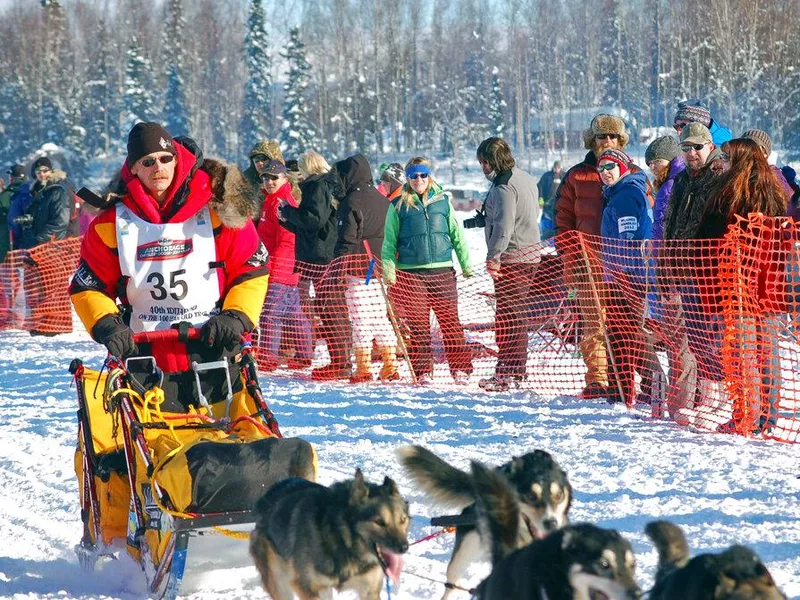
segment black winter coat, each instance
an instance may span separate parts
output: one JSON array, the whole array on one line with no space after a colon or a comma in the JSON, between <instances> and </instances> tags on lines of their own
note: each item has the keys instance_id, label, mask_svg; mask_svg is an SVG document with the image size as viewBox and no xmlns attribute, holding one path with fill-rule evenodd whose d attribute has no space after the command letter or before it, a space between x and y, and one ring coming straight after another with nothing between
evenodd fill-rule
<instances>
[{"instance_id":1,"label":"black winter coat","mask_svg":"<svg viewBox=\"0 0 800 600\"><path fill-rule=\"evenodd\" d=\"M336 231L336 210L333 202L343 194L337 172L333 170L327 174L312 176L300 183L301 201L299 207L293 207L287 204L281 210L281 225L295 234L295 253L296 261L326 266L333 258L337 236Z\"/></svg>"},{"instance_id":2,"label":"black winter coat","mask_svg":"<svg viewBox=\"0 0 800 600\"><path fill-rule=\"evenodd\" d=\"M338 207L337 218L338 235L334 253L335 257L350 255L367 254L363 243L366 239L374 256L380 258L382 250L386 215L389 206L385 197L374 187L371 170L367 158L360 154L356 154L336 163L335 167L341 179L345 194Z\"/></svg>"},{"instance_id":3,"label":"black winter coat","mask_svg":"<svg viewBox=\"0 0 800 600\"><path fill-rule=\"evenodd\" d=\"M666 211L664 223L664 240L688 240L700 237L712 237L707 235L700 235L705 218L707 204L719 180L712 170L710 164L706 164L696 176L691 176L688 168L679 174L675 180Z\"/></svg>"},{"instance_id":4,"label":"black winter coat","mask_svg":"<svg viewBox=\"0 0 800 600\"><path fill-rule=\"evenodd\" d=\"M72 187L63 171L55 170L52 174L47 184L36 192L25 213L33 217L33 221L31 225L23 227L22 232L22 248L31 248L55 240L61 240L68 237L68 231L73 210L74 192Z\"/></svg>"}]
</instances>

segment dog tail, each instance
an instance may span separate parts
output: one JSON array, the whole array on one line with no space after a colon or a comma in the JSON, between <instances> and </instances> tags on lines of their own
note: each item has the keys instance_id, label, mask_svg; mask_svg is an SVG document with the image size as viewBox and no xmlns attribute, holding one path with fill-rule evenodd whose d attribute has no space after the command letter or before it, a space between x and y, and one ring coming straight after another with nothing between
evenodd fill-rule
<instances>
[{"instance_id":1,"label":"dog tail","mask_svg":"<svg viewBox=\"0 0 800 600\"><path fill-rule=\"evenodd\" d=\"M655 581L657 583L663 579L670 573L676 569L684 567L690 560L690 550L685 536L680 527L668 521L654 521L647 524L645 528L645 533L651 540L657 549L659 560Z\"/></svg>"},{"instance_id":2,"label":"dog tail","mask_svg":"<svg viewBox=\"0 0 800 600\"><path fill-rule=\"evenodd\" d=\"M472 477L477 498L478 520L481 535L490 541L492 564L497 565L500 561L517 548L517 543L520 514L519 499L517 493L502 474L476 461L471 461L471 467Z\"/></svg>"},{"instance_id":3,"label":"dog tail","mask_svg":"<svg viewBox=\"0 0 800 600\"><path fill-rule=\"evenodd\" d=\"M397 449L398 458L408 474L412 478L419 488L437 504L449 507L462 508L476 501L471 475L452 466L425 448L415 445L407 445Z\"/></svg>"}]
</instances>

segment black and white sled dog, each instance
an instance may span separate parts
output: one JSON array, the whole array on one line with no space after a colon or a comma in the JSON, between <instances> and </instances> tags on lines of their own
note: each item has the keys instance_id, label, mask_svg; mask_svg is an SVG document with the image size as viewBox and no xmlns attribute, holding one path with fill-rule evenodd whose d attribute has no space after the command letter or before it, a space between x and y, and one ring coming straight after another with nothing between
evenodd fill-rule
<instances>
[{"instance_id":1,"label":"black and white sled dog","mask_svg":"<svg viewBox=\"0 0 800 600\"><path fill-rule=\"evenodd\" d=\"M500 473L479 463L472 462L472 477L477 495L476 505L482 530L481 536L490 543L493 568L491 574L478 587L475 593L476 600L634 600L641 597L641 591L635 580L635 560L631 545L618 532L587 524L567 525L542 539L537 539L521 549L517 549L518 522L522 508L516 491Z\"/></svg>"},{"instance_id":2,"label":"black and white sled dog","mask_svg":"<svg viewBox=\"0 0 800 600\"><path fill-rule=\"evenodd\" d=\"M646 526L645 533L653 542L659 554L659 560L654 587L650 594L651 600L670 600L679 598L683 600L785 600L786 596L779 590L767 568L753 551L743 546L735 545L718 554L702 554L690 559L690 550L683 531L676 525L667 521L654 521Z\"/></svg>"},{"instance_id":3,"label":"black and white sled dog","mask_svg":"<svg viewBox=\"0 0 800 600\"><path fill-rule=\"evenodd\" d=\"M421 490L438 505L453 508L463 508L460 520L473 524L457 525L454 551L446 570L447 581L455 585L471 563L490 554L490 541L482 533L485 529L480 523L481 515L475 510L476 490L472 474L456 468L421 446L411 445L398 448L399 459L407 472ZM513 489L515 501L518 505L517 524L510 545L516 548L525 546L535 539L539 539L566 525L572 500L572 490L566 474L548 452L535 450L498 467L494 471ZM452 592L447 587L442 600L447 599Z\"/></svg>"},{"instance_id":4,"label":"black and white sled dog","mask_svg":"<svg viewBox=\"0 0 800 600\"><path fill-rule=\"evenodd\" d=\"M303 600L332 597L332 590L356 590L361 600L379 600L385 573L397 582L402 568L402 556L409 547L407 535L410 523L408 504L401 496L394 482L387 476L381 486L365 481L360 470L356 470L354 478L327 487L298 478L285 479L269 489L256 506L256 526L250 537L250 553L259 572L265 589L274 600L290 600L296 596Z\"/></svg>"}]
</instances>

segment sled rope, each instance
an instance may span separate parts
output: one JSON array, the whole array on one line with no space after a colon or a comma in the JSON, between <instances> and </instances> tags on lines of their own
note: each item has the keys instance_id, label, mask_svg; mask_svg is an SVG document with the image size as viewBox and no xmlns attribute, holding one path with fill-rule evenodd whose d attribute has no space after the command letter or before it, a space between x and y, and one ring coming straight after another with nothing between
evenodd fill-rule
<instances>
[{"instance_id":1,"label":"sled rope","mask_svg":"<svg viewBox=\"0 0 800 600\"><path fill-rule=\"evenodd\" d=\"M411 546L431 540L436 538L447 533L452 533L456 530L454 526L443 527L442 529L424 537L409 544Z\"/></svg>"},{"instance_id":2,"label":"sled rope","mask_svg":"<svg viewBox=\"0 0 800 600\"><path fill-rule=\"evenodd\" d=\"M413 572L407 571L409 575L434 583L444 585L445 588L459 591L463 591L468 593L473 596L474 596L478 588L467 588L447 581L443 582L439 580Z\"/></svg>"}]
</instances>

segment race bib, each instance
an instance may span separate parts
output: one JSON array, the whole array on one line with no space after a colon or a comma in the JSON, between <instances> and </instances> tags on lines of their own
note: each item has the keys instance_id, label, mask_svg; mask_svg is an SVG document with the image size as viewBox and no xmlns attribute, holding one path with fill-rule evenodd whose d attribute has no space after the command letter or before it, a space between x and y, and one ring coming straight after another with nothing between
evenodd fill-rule
<instances>
[{"instance_id":1,"label":"race bib","mask_svg":"<svg viewBox=\"0 0 800 600\"><path fill-rule=\"evenodd\" d=\"M196 326L202 325L216 307L220 294L216 264L217 258L210 213L207 207L182 223L152 224L138 217L121 203L116 206L116 229L120 263L122 274L127 277L127 298L132 310L130 327L134 332L166 330L174 323L187 321Z\"/></svg>"}]
</instances>

